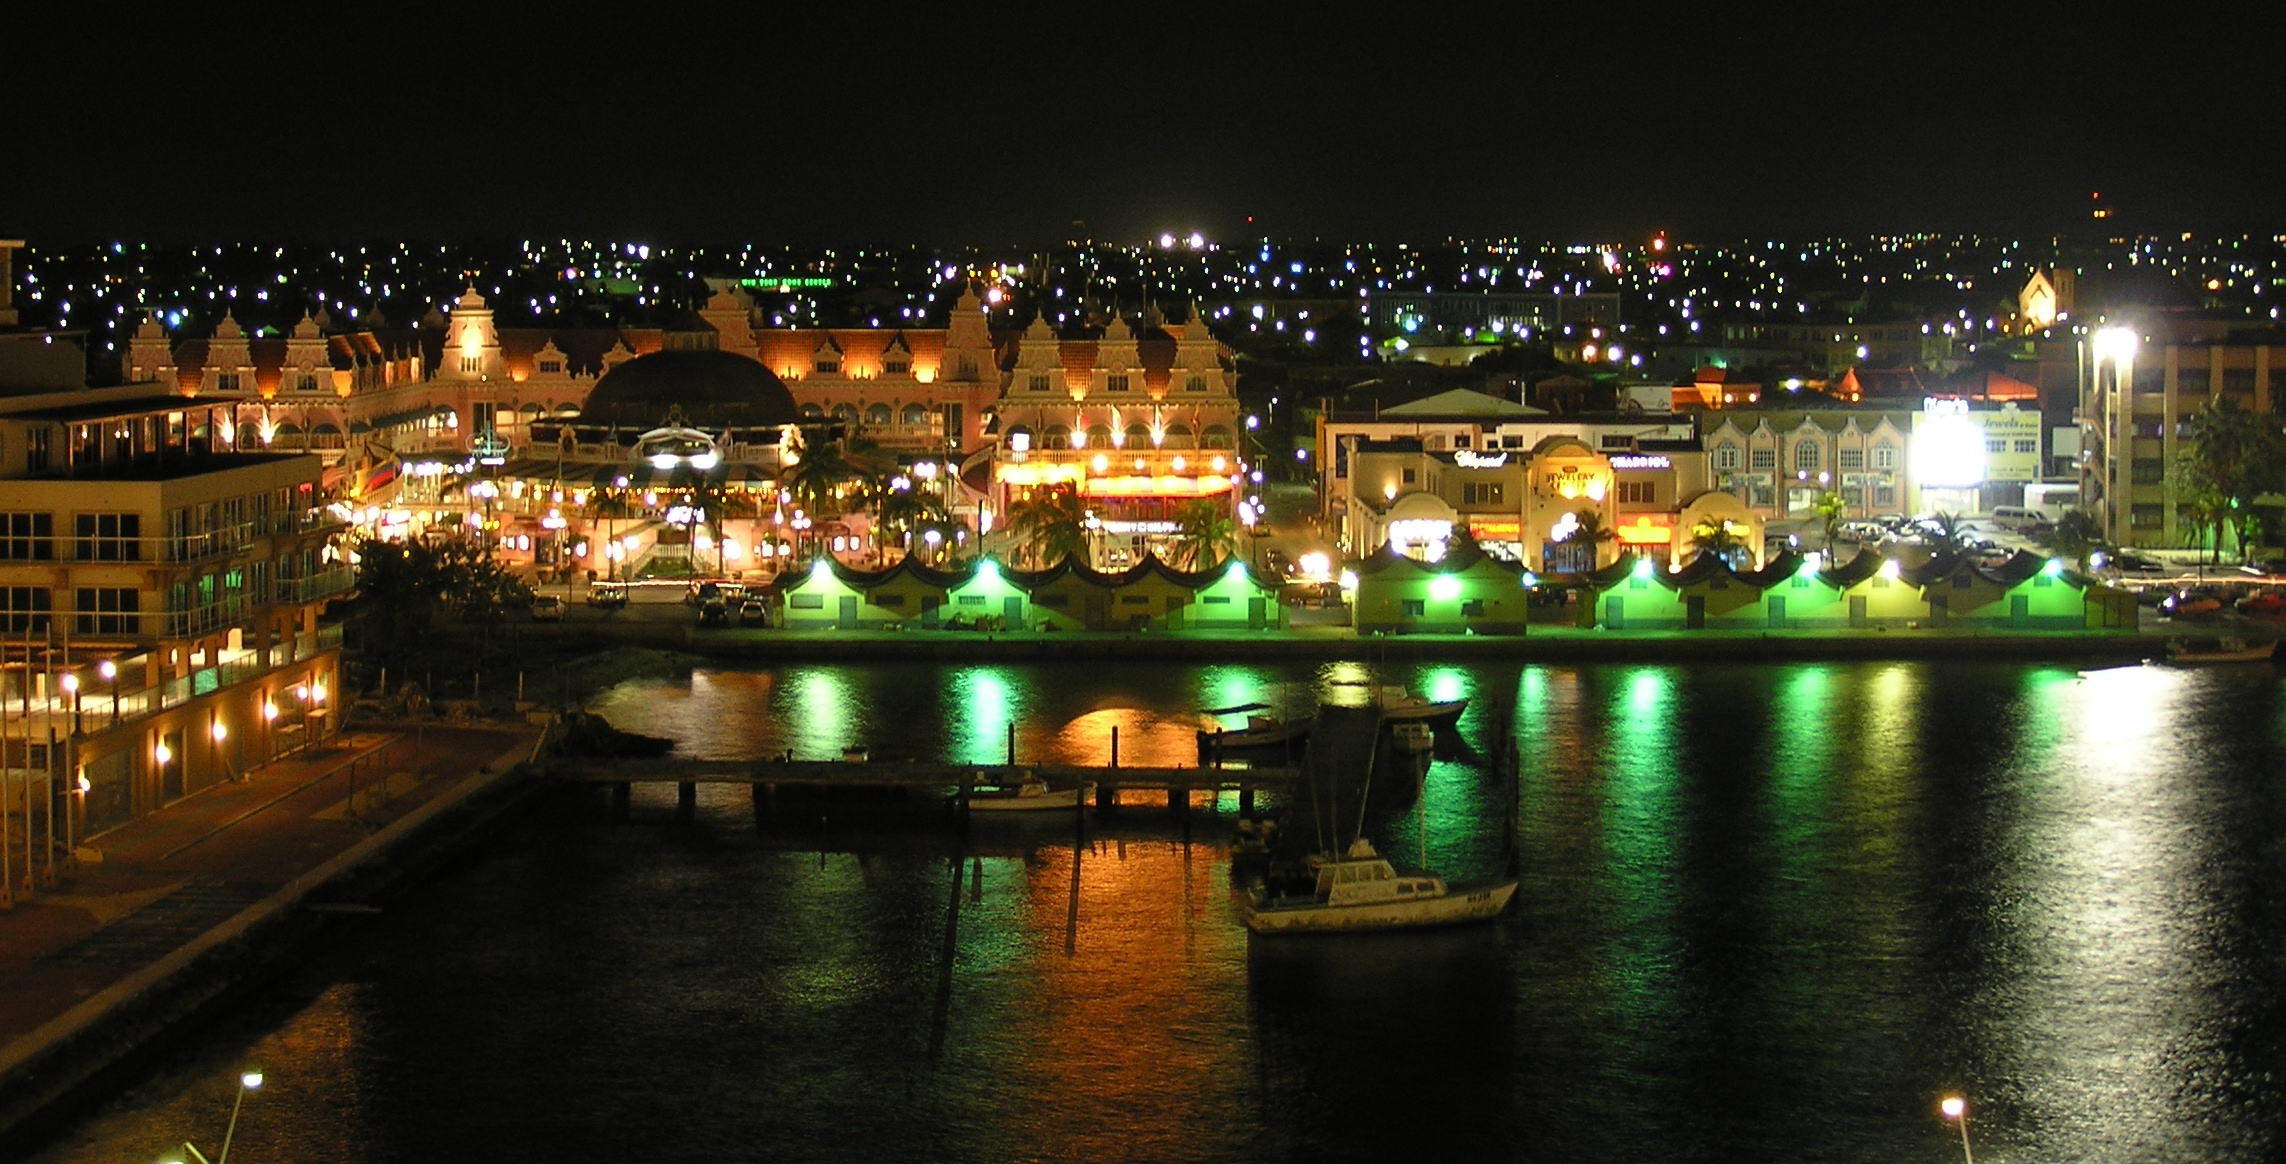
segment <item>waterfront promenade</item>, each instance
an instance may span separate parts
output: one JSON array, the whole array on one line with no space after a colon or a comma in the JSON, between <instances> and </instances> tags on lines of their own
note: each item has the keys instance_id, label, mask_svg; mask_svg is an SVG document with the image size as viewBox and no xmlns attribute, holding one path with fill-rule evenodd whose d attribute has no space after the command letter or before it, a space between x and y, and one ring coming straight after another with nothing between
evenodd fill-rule
<instances>
[{"instance_id":1,"label":"waterfront promenade","mask_svg":"<svg viewBox=\"0 0 2286 1164\"><path fill-rule=\"evenodd\" d=\"M68 1108L142 1053L144 1039L195 1017L245 984L316 928L371 908L358 899L381 890L416 862L391 849L432 824L503 785L539 742L538 727L438 725L413 729L351 726L346 733L303 754L255 768L245 781L209 788L86 842L93 859L65 869L54 887L24 896L0 916L0 1157L40 1130L51 1109Z\"/></svg>"}]
</instances>

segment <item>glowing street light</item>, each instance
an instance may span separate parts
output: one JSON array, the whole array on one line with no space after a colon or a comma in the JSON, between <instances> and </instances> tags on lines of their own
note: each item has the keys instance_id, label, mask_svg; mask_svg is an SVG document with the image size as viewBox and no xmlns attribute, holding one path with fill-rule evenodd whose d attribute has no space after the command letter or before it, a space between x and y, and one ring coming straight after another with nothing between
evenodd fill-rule
<instances>
[{"instance_id":1,"label":"glowing street light","mask_svg":"<svg viewBox=\"0 0 2286 1164\"><path fill-rule=\"evenodd\" d=\"M189 1141L183 1142L183 1149L196 1164L226 1164L229 1150L246 1093L260 1089L264 1077L260 1071L246 1071L241 1074L232 1112L221 1150L211 1162ZM169 1160L165 1164L182 1164L181 1161Z\"/></svg>"},{"instance_id":2,"label":"glowing street light","mask_svg":"<svg viewBox=\"0 0 2286 1164\"><path fill-rule=\"evenodd\" d=\"M98 672L107 682L110 688L112 711L112 724L117 725L120 721L120 709L118 687L118 668L112 659L103 659L98 666Z\"/></svg>"},{"instance_id":3,"label":"glowing street light","mask_svg":"<svg viewBox=\"0 0 2286 1164\"><path fill-rule=\"evenodd\" d=\"M1957 1124L1961 1139L1966 1164L1973 1164L1973 1153L1970 1147L1965 1099L1957 1095L1948 1095L1940 1102L1940 1111L1944 1118Z\"/></svg>"}]
</instances>

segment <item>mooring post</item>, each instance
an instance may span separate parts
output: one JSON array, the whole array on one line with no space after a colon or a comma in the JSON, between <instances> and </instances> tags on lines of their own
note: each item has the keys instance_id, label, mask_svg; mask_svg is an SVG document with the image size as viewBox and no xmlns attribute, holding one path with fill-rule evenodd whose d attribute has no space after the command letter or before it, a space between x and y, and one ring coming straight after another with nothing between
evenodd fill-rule
<instances>
[{"instance_id":1,"label":"mooring post","mask_svg":"<svg viewBox=\"0 0 2286 1164\"><path fill-rule=\"evenodd\" d=\"M1016 761L1015 742L1015 725L1011 718L1006 727L1006 764L1012 768Z\"/></svg>"},{"instance_id":2,"label":"mooring post","mask_svg":"<svg viewBox=\"0 0 2286 1164\"><path fill-rule=\"evenodd\" d=\"M1241 785L1239 792L1239 813L1242 818L1251 818L1254 814L1254 789L1251 784Z\"/></svg>"},{"instance_id":3,"label":"mooring post","mask_svg":"<svg viewBox=\"0 0 2286 1164\"><path fill-rule=\"evenodd\" d=\"M769 798L768 786L758 781L750 785L753 818L758 829L765 824L769 813Z\"/></svg>"},{"instance_id":4,"label":"mooring post","mask_svg":"<svg viewBox=\"0 0 2286 1164\"><path fill-rule=\"evenodd\" d=\"M631 783L622 781L612 785L612 815L614 820L623 822L629 820L631 815Z\"/></svg>"},{"instance_id":5,"label":"mooring post","mask_svg":"<svg viewBox=\"0 0 2286 1164\"><path fill-rule=\"evenodd\" d=\"M1114 769L1119 768L1119 728L1114 724L1111 728L1110 745L1110 767Z\"/></svg>"},{"instance_id":6,"label":"mooring post","mask_svg":"<svg viewBox=\"0 0 2286 1164\"><path fill-rule=\"evenodd\" d=\"M678 796L677 811L678 819L687 822L695 818L696 800L696 784L692 782L679 782L677 786Z\"/></svg>"},{"instance_id":7,"label":"mooring post","mask_svg":"<svg viewBox=\"0 0 2286 1164\"><path fill-rule=\"evenodd\" d=\"M1109 781L1099 781L1096 785L1095 797L1096 807L1099 811L1107 811L1116 807L1116 789Z\"/></svg>"}]
</instances>

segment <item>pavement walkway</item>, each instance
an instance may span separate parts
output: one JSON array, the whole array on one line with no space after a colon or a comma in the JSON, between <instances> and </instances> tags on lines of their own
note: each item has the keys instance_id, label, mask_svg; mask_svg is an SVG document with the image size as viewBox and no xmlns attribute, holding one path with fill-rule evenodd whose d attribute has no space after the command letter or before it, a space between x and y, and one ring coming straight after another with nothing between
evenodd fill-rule
<instances>
[{"instance_id":1,"label":"pavement walkway","mask_svg":"<svg viewBox=\"0 0 2286 1164\"><path fill-rule=\"evenodd\" d=\"M522 726L352 727L345 733L304 753L254 769L246 780L208 788L86 843L101 859L63 870L55 888L17 897L14 908L0 912L0 1062L16 1061L22 1040L85 1000L154 964L387 825L461 785L508 756L529 753L539 729Z\"/></svg>"}]
</instances>

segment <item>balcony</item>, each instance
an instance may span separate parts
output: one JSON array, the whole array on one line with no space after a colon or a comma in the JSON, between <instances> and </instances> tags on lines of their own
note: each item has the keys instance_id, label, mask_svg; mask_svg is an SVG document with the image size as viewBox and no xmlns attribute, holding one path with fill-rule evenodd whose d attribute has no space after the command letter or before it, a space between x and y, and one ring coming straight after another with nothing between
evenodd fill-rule
<instances>
[{"instance_id":1,"label":"balcony","mask_svg":"<svg viewBox=\"0 0 2286 1164\"><path fill-rule=\"evenodd\" d=\"M123 688L145 672L147 656L139 653L115 660L116 682L103 680L92 664L77 671L79 687L76 697L62 692L27 697L19 688L7 692L11 709L21 706L27 715L51 714L70 724L76 701L80 722L91 732L101 732L115 717L121 725L310 658L341 645L342 628L333 626L277 642L266 652L249 648L225 651L192 673L155 687Z\"/></svg>"},{"instance_id":2,"label":"balcony","mask_svg":"<svg viewBox=\"0 0 2286 1164\"><path fill-rule=\"evenodd\" d=\"M308 578L291 579L283 578L275 581L275 602L282 604L296 604L313 603L347 591L355 581L352 572L345 567L333 567Z\"/></svg>"},{"instance_id":3,"label":"balcony","mask_svg":"<svg viewBox=\"0 0 2286 1164\"><path fill-rule=\"evenodd\" d=\"M167 551L167 561L177 563L190 563L229 555L250 547L255 537L254 523L247 522L210 532L167 539L165 543Z\"/></svg>"}]
</instances>

